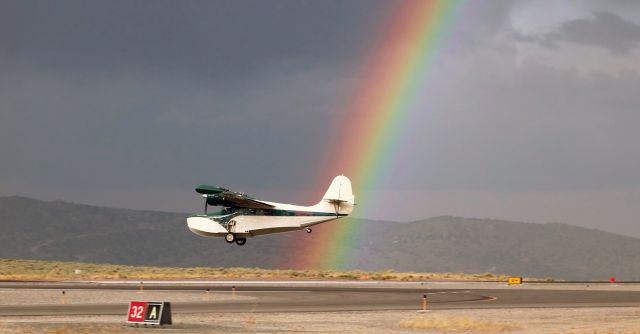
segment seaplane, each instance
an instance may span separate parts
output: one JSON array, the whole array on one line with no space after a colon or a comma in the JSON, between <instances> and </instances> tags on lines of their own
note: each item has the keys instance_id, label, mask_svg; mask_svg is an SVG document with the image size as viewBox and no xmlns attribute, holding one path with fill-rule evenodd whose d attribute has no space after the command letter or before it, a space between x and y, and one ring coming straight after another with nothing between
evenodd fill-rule
<instances>
[{"instance_id":1,"label":"seaplane","mask_svg":"<svg viewBox=\"0 0 640 334\"><path fill-rule=\"evenodd\" d=\"M303 206L258 200L240 192L234 192L222 187L203 185L196 187L195 191L204 197L204 213L190 215L187 219L188 228L195 234L206 237L223 237L227 243L240 245L244 245L249 237L305 229L307 233L312 233L312 226L342 218L348 216L353 210L355 202L350 180L345 175L339 175L334 178L324 196L317 204L310 206ZM216 212L208 212L208 206L217 206L221 209Z\"/></svg>"}]
</instances>

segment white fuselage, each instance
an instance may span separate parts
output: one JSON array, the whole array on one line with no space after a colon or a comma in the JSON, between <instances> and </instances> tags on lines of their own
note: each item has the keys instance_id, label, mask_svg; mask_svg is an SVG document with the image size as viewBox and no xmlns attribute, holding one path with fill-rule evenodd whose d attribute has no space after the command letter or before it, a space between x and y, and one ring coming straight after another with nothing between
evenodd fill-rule
<instances>
[{"instance_id":1,"label":"white fuselage","mask_svg":"<svg viewBox=\"0 0 640 334\"><path fill-rule=\"evenodd\" d=\"M346 215L338 212L329 205L322 203L312 206L300 206L262 201L275 207L269 210L253 209L245 209L232 213L216 215L194 215L187 219L188 227L192 232L202 236L213 237L222 237L229 233L233 233L243 237L250 237L258 235L290 231L299 230L314 225L330 221Z\"/></svg>"}]
</instances>

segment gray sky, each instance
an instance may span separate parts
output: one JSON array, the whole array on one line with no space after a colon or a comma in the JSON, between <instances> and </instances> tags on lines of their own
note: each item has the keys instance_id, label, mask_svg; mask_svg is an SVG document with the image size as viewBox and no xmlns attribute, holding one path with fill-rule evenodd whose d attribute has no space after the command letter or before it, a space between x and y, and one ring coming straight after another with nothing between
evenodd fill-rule
<instances>
[{"instance_id":1,"label":"gray sky","mask_svg":"<svg viewBox=\"0 0 640 334\"><path fill-rule=\"evenodd\" d=\"M272 200L309 203L320 153L327 150L328 127L345 112L340 106L359 79L357 69L375 47L379 31L396 2L381 1L0 1L0 195L19 195L120 207L188 211L200 210L201 201L193 192L194 185L205 183L224 185ZM447 47L442 49L432 73L390 164L391 170L372 193L381 210L366 213L367 218L404 221L445 214L542 222L557 221L640 237L640 189L640 2L634 1L493 1L467 4L460 15Z\"/></svg>"}]
</instances>

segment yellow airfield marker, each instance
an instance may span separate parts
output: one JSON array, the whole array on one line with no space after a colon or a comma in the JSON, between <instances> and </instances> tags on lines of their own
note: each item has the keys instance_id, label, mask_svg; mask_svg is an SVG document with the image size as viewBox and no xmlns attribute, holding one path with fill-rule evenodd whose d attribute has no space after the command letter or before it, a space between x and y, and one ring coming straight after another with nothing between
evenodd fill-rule
<instances>
[{"instance_id":1,"label":"yellow airfield marker","mask_svg":"<svg viewBox=\"0 0 640 334\"><path fill-rule=\"evenodd\" d=\"M508 280L508 284L511 285L518 284L522 284L523 282L523 281L522 277L509 277Z\"/></svg>"}]
</instances>

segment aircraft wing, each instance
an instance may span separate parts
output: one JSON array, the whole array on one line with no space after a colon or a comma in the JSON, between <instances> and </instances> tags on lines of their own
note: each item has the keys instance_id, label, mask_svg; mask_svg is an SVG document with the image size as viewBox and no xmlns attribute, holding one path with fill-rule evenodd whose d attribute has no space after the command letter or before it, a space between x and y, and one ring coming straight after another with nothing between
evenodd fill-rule
<instances>
[{"instance_id":1,"label":"aircraft wing","mask_svg":"<svg viewBox=\"0 0 640 334\"><path fill-rule=\"evenodd\" d=\"M218 194L224 192L229 192L229 189L224 188L220 187L205 185L201 185L195 188L196 192L202 194Z\"/></svg>"},{"instance_id":2,"label":"aircraft wing","mask_svg":"<svg viewBox=\"0 0 640 334\"><path fill-rule=\"evenodd\" d=\"M259 201L250 197L245 194L231 191L225 188L204 185L200 185L195 190L207 198L207 203L210 205L215 205L229 207L259 209L270 209L274 207L273 205Z\"/></svg>"},{"instance_id":3,"label":"aircraft wing","mask_svg":"<svg viewBox=\"0 0 640 334\"><path fill-rule=\"evenodd\" d=\"M225 202L231 202L233 207L243 208L262 209L270 209L275 206L251 198L244 194L229 191L224 193L219 194Z\"/></svg>"}]
</instances>

